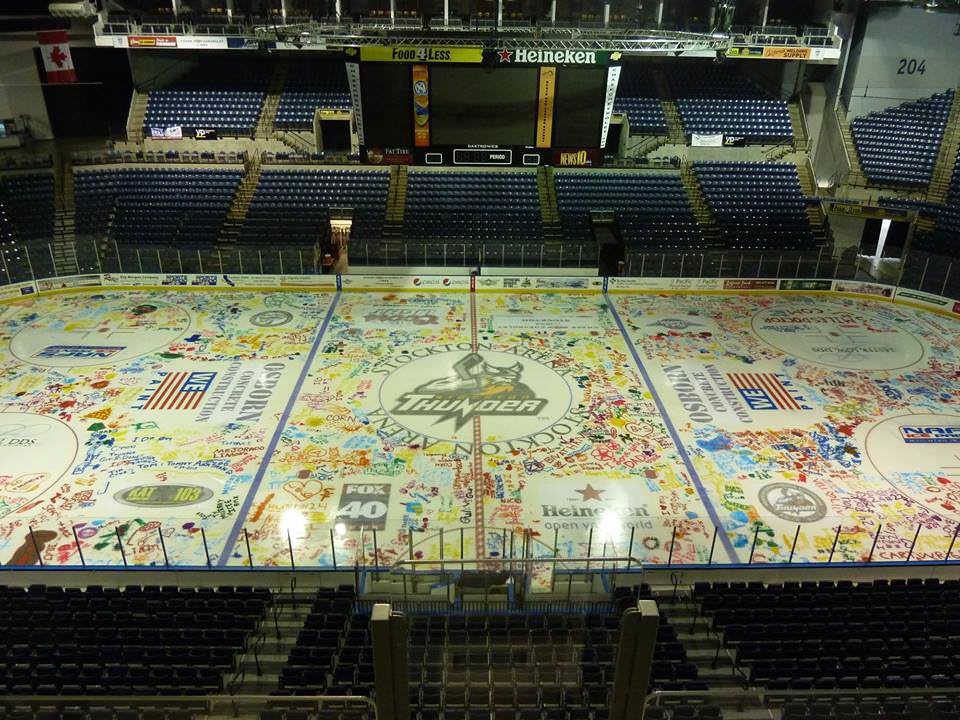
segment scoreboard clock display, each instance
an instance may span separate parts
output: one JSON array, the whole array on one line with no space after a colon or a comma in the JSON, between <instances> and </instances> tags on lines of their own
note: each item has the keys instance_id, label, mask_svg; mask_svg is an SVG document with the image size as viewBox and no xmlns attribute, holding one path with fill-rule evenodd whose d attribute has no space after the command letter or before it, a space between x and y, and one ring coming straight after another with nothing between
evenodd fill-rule
<instances>
[{"instance_id":1,"label":"scoreboard clock display","mask_svg":"<svg viewBox=\"0 0 960 720\"><path fill-rule=\"evenodd\" d=\"M513 160L513 153L512 149L497 148L458 148L453 150L453 162L457 165L511 165Z\"/></svg>"}]
</instances>

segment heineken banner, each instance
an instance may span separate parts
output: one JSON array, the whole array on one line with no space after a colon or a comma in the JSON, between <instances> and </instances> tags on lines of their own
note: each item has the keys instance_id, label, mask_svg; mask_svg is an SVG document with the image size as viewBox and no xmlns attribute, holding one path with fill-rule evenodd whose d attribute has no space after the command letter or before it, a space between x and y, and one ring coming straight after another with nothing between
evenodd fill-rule
<instances>
[{"instance_id":1,"label":"heineken banner","mask_svg":"<svg viewBox=\"0 0 960 720\"><path fill-rule=\"evenodd\" d=\"M555 50L506 47L498 50L486 52L488 61L496 60L497 65L509 64L530 65L605 65L621 60L622 53L616 52L562 49Z\"/></svg>"}]
</instances>

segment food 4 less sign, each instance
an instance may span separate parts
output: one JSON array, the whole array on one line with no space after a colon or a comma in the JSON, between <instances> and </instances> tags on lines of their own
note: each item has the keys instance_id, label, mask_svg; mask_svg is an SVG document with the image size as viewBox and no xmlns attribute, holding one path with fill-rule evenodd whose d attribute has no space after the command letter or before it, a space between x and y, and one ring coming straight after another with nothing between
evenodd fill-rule
<instances>
[{"instance_id":1,"label":"food 4 less sign","mask_svg":"<svg viewBox=\"0 0 960 720\"><path fill-rule=\"evenodd\" d=\"M389 47L373 46L360 48L360 61L387 62L426 63L481 63L483 58L483 51L481 47L453 47L449 48L424 45L422 46L395 46Z\"/></svg>"}]
</instances>

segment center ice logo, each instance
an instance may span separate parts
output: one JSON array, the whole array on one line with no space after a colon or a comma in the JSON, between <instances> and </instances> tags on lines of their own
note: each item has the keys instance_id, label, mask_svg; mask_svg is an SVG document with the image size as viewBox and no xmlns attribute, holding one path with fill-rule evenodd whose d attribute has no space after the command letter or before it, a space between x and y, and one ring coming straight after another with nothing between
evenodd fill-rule
<instances>
[{"instance_id":1,"label":"center ice logo","mask_svg":"<svg viewBox=\"0 0 960 720\"><path fill-rule=\"evenodd\" d=\"M453 419L457 431L477 416L537 416L546 406L549 399L537 396L532 389L521 381L524 366L519 362L509 366L496 366L489 363L478 353L471 352L452 365L452 374L431 380L418 386L414 391L401 394L390 412L397 416L422 416L437 417L436 424Z\"/></svg>"}]
</instances>

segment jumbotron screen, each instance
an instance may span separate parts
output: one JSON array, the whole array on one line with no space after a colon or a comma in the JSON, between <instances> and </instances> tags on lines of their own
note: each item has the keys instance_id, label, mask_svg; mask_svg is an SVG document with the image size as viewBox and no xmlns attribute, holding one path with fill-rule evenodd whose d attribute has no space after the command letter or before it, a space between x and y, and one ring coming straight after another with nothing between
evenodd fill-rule
<instances>
[{"instance_id":1,"label":"jumbotron screen","mask_svg":"<svg viewBox=\"0 0 960 720\"><path fill-rule=\"evenodd\" d=\"M362 63L361 68L363 119L366 144L374 146L399 147L409 147L413 145L412 92L409 64L375 63Z\"/></svg>"},{"instance_id":2,"label":"jumbotron screen","mask_svg":"<svg viewBox=\"0 0 960 720\"><path fill-rule=\"evenodd\" d=\"M606 91L607 67L560 67L558 71L557 88L554 109L553 146L560 148L590 148L597 147L601 137Z\"/></svg>"},{"instance_id":3,"label":"jumbotron screen","mask_svg":"<svg viewBox=\"0 0 960 720\"><path fill-rule=\"evenodd\" d=\"M508 146L521 146L532 145L535 139L537 114L538 67L483 68L434 65L430 67L431 140L434 145L486 144Z\"/></svg>"}]
</instances>

